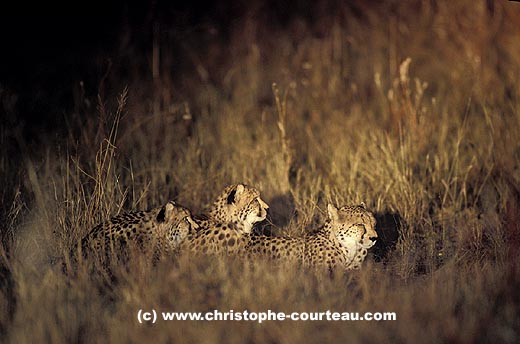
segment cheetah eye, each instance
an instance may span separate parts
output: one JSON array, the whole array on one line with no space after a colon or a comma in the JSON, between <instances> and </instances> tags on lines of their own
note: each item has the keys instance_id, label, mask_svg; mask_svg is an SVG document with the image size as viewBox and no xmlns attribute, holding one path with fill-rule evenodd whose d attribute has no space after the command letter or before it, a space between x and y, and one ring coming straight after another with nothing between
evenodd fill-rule
<instances>
[{"instance_id":1,"label":"cheetah eye","mask_svg":"<svg viewBox=\"0 0 520 344\"><path fill-rule=\"evenodd\" d=\"M359 228L359 229L363 231L363 236L366 232L366 229L364 225L365 224L361 224L359 223L355 225Z\"/></svg>"},{"instance_id":2,"label":"cheetah eye","mask_svg":"<svg viewBox=\"0 0 520 344\"><path fill-rule=\"evenodd\" d=\"M252 205L256 202L258 204L259 204L258 200L256 198L252 200L248 203L248 207L250 205Z\"/></svg>"}]
</instances>

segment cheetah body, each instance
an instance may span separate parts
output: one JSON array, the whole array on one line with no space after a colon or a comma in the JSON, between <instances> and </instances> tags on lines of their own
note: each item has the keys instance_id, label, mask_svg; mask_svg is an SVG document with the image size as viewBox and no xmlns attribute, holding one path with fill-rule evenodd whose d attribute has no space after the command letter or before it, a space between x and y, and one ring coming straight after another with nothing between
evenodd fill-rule
<instances>
[{"instance_id":1,"label":"cheetah body","mask_svg":"<svg viewBox=\"0 0 520 344\"><path fill-rule=\"evenodd\" d=\"M375 217L361 206L346 206L339 209L329 203L328 210L328 220L323 227L312 233L308 233L301 238L291 237L277 237L259 236L253 237L246 247L246 251L249 256L255 257L262 256L274 259L280 259L288 261L297 261L307 266L325 266L329 268L342 267L346 269L359 269L367 254L367 250L374 245L377 234L375 230Z\"/></svg>"},{"instance_id":2,"label":"cheetah body","mask_svg":"<svg viewBox=\"0 0 520 344\"><path fill-rule=\"evenodd\" d=\"M148 211L140 211L121 214L112 218L106 222L100 224L93 228L81 241L80 246L82 251L86 254L90 252L103 253L113 252L118 253L118 251L130 245L135 245L140 249L147 252L152 252L155 256L172 253L177 250L180 245L190 234L198 229L198 225L193 219L189 210L171 201L162 206Z\"/></svg>"},{"instance_id":3,"label":"cheetah body","mask_svg":"<svg viewBox=\"0 0 520 344\"><path fill-rule=\"evenodd\" d=\"M249 240L254 224L262 221L266 218L268 206L260 197L260 192L253 187L241 184L227 186L224 190L217 198L213 204L207 218L197 220L200 230L189 236L182 248L194 253L211 254L237 254L243 252Z\"/></svg>"}]
</instances>

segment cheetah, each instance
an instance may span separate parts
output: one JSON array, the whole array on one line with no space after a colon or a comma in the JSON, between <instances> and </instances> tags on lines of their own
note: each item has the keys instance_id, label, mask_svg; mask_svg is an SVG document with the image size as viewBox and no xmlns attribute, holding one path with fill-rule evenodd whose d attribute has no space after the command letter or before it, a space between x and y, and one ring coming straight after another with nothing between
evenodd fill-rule
<instances>
[{"instance_id":1,"label":"cheetah","mask_svg":"<svg viewBox=\"0 0 520 344\"><path fill-rule=\"evenodd\" d=\"M362 206L345 206L338 209L330 203L327 208L328 212L328 218L324 226L312 233L308 233L302 237L281 237L253 236L246 247L248 257L266 256L273 259L281 259L286 261L299 262L306 266L316 267L325 266L331 269L341 267L347 270L359 269L367 254L367 250L374 245L378 235L375 229L376 221L372 213L368 211Z\"/></svg>"},{"instance_id":2,"label":"cheetah","mask_svg":"<svg viewBox=\"0 0 520 344\"><path fill-rule=\"evenodd\" d=\"M124 250L127 246L136 245L142 252L152 252L154 260L163 255L174 253L189 234L196 231L199 227L192 217L190 211L186 208L171 201L162 206L148 211L140 211L121 214L112 218L108 221L100 224L93 228L81 241L76 247L76 251L80 248L84 256L90 254L106 254L113 253L120 254L120 248Z\"/></svg>"},{"instance_id":3,"label":"cheetah","mask_svg":"<svg viewBox=\"0 0 520 344\"><path fill-rule=\"evenodd\" d=\"M243 251L253 229L253 225L264 220L267 215L268 206L260 197L260 192L253 187L241 184L227 186L224 190L217 198L212 206L208 216L204 218L195 218L200 228L196 233L192 233L188 238L183 245L183 250L187 250L193 253L201 254L238 254Z\"/></svg>"}]
</instances>

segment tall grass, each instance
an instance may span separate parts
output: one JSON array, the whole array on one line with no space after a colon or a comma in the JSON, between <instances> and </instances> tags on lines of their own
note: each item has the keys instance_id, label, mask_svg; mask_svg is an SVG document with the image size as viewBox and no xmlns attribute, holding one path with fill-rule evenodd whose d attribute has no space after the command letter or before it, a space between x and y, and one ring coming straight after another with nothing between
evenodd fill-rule
<instances>
[{"instance_id":1,"label":"tall grass","mask_svg":"<svg viewBox=\"0 0 520 344\"><path fill-rule=\"evenodd\" d=\"M7 122L0 128L1 205L0 328L4 340L11 342L135 342L153 338L186 342L287 342L347 340L353 342L516 342L520 335L518 320L520 189L520 141L519 90L515 82L520 76L520 7L504 2L445 2L373 3L355 2L305 20L293 15L283 27L266 25L265 12L254 8L235 24L228 37L214 36L207 48L183 41L186 69L179 72L173 58L175 27L156 30L150 50L136 61L149 61L150 66L128 64L107 74L97 98L78 93L73 113L67 117L68 136L57 143L43 134L36 149ZM324 220L327 202L342 205L364 202L377 216L382 256L368 258L361 271L334 275L295 266L274 266L261 260L252 264L232 259L194 258L185 253L153 265L143 257L113 270L113 283L104 275L81 267L75 275L66 275L51 262L68 250L97 223L123 211L155 207L172 199L201 214L225 185L243 181L260 189L272 212L268 231L300 235ZM167 311L235 310L397 312L396 322L201 322L166 322L141 326L135 317L140 308ZM11 94L1 89L2 109L14 116ZM201 42L209 38L204 32L197 33ZM389 239L397 231L398 242Z\"/></svg>"}]
</instances>

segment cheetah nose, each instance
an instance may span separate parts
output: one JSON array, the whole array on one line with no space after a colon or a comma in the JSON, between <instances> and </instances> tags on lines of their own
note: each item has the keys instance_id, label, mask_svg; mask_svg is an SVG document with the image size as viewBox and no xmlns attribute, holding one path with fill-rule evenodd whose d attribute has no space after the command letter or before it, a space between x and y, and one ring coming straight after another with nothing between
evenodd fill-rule
<instances>
[{"instance_id":1,"label":"cheetah nose","mask_svg":"<svg viewBox=\"0 0 520 344\"><path fill-rule=\"evenodd\" d=\"M369 239L374 242L377 240L377 237L370 237Z\"/></svg>"}]
</instances>

